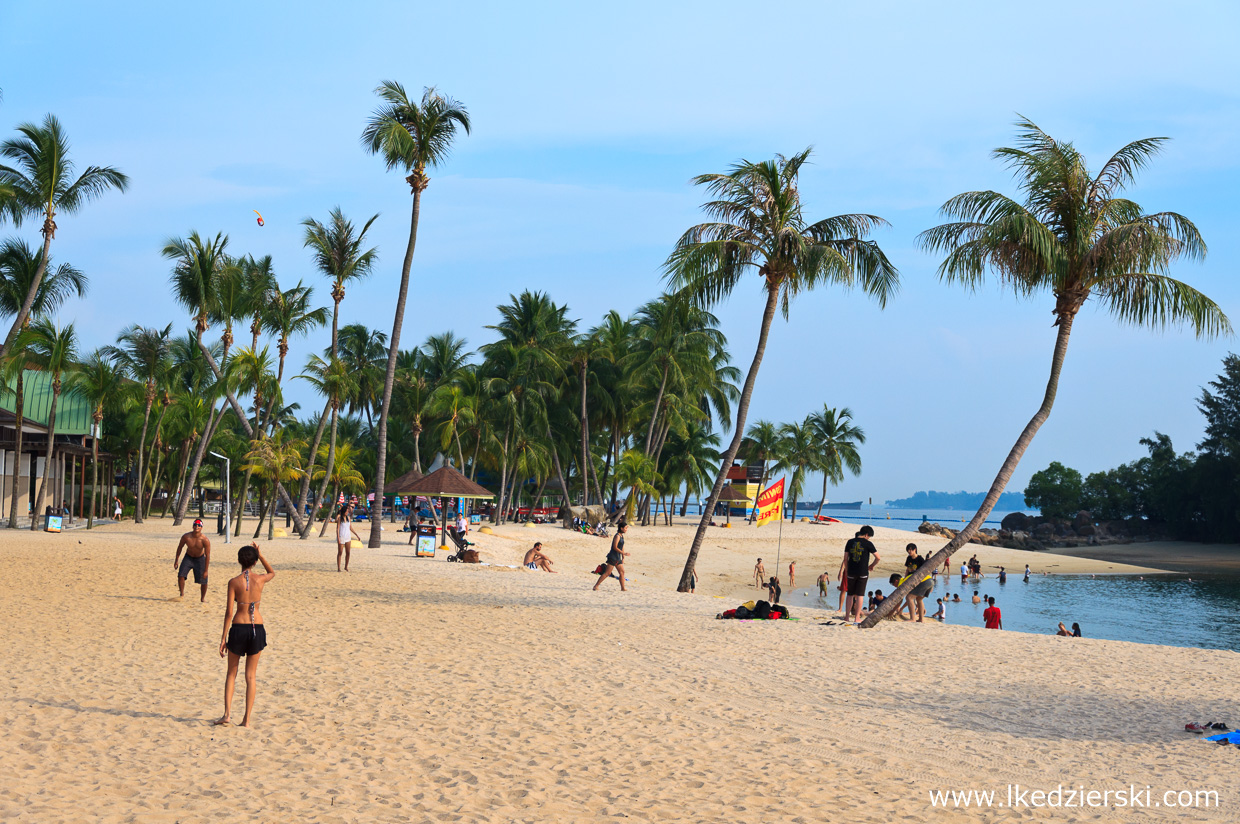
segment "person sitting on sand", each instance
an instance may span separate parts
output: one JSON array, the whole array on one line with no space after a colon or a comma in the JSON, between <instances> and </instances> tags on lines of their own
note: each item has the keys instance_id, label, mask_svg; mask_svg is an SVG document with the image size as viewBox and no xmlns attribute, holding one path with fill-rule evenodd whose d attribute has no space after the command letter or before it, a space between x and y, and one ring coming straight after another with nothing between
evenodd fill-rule
<instances>
[{"instance_id":1,"label":"person sitting on sand","mask_svg":"<svg viewBox=\"0 0 1240 824\"><path fill-rule=\"evenodd\" d=\"M771 604L778 604L782 591L777 577L771 577L767 585L768 593L768 599Z\"/></svg>"},{"instance_id":2,"label":"person sitting on sand","mask_svg":"<svg viewBox=\"0 0 1240 824\"><path fill-rule=\"evenodd\" d=\"M621 590L627 591L624 563L624 559L631 554L624 549L627 524L622 521L618 526L609 551L606 557L603 571L593 588L596 592L599 587L610 575L614 567L618 574Z\"/></svg>"},{"instance_id":3,"label":"person sitting on sand","mask_svg":"<svg viewBox=\"0 0 1240 824\"><path fill-rule=\"evenodd\" d=\"M758 557L753 573L754 585L757 588L761 588L765 579L765 571L762 558Z\"/></svg>"},{"instance_id":4,"label":"person sitting on sand","mask_svg":"<svg viewBox=\"0 0 1240 824\"><path fill-rule=\"evenodd\" d=\"M546 572L553 573L557 572L552 567L553 561L542 550L542 542L536 542L531 549L526 552L523 563L526 568L533 570L541 569Z\"/></svg>"},{"instance_id":5,"label":"person sitting on sand","mask_svg":"<svg viewBox=\"0 0 1240 824\"><path fill-rule=\"evenodd\" d=\"M1063 622L1059 622L1058 627L1057 636L1071 637L1072 633L1068 630Z\"/></svg>"},{"instance_id":6,"label":"person sitting on sand","mask_svg":"<svg viewBox=\"0 0 1240 824\"><path fill-rule=\"evenodd\" d=\"M1072 637L1081 638L1082 636L1080 627L1078 623L1073 623L1072 628Z\"/></svg>"},{"instance_id":7,"label":"person sitting on sand","mask_svg":"<svg viewBox=\"0 0 1240 824\"><path fill-rule=\"evenodd\" d=\"M937 603L938 609L931 617L945 622L946 614L946 606L942 598L938 598Z\"/></svg>"},{"instance_id":8,"label":"person sitting on sand","mask_svg":"<svg viewBox=\"0 0 1240 824\"><path fill-rule=\"evenodd\" d=\"M978 591L974 591L972 599L972 603L976 605L980 603L982 599L979 596Z\"/></svg>"},{"instance_id":9,"label":"person sitting on sand","mask_svg":"<svg viewBox=\"0 0 1240 824\"><path fill-rule=\"evenodd\" d=\"M336 520L338 553L337 558L338 572L341 571L341 559L343 555L343 571L348 571L350 556L350 550L351 540L355 538L360 542L361 540L352 527L353 504L349 503L344 505L338 513Z\"/></svg>"},{"instance_id":10,"label":"person sitting on sand","mask_svg":"<svg viewBox=\"0 0 1240 824\"><path fill-rule=\"evenodd\" d=\"M211 542L203 532L203 523L201 519L194 519L191 531L182 535L177 547L173 566L178 572L179 597L183 597L187 578L190 570L193 570L195 581L201 588L201 597L200 602L205 603L208 586L208 572L210 561ZM181 562L180 557L183 547L185 551L185 558Z\"/></svg>"},{"instance_id":11,"label":"person sitting on sand","mask_svg":"<svg viewBox=\"0 0 1240 824\"><path fill-rule=\"evenodd\" d=\"M229 725L235 684L240 658L246 657L245 677L246 683L245 710L242 726L251 727L251 715L256 695L256 676L260 656L267 643L262 614L258 610L264 587L275 576L275 570L262 554L256 541L238 550L238 561L243 571L227 583L226 608L219 653L222 658L227 654L228 662L224 694L224 715L214 723L218 725ZM260 561L266 573L254 574L251 570Z\"/></svg>"}]
</instances>

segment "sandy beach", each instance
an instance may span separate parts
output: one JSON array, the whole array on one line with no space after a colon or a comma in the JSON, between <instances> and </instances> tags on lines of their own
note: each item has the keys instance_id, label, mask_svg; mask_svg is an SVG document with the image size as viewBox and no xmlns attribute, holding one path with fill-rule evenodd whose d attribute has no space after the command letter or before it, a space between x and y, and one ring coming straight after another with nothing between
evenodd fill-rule
<instances>
[{"instance_id":1,"label":"sandy beach","mask_svg":"<svg viewBox=\"0 0 1240 824\"><path fill-rule=\"evenodd\" d=\"M332 542L279 539L263 548L279 572L262 599L270 643L262 660L254 729L212 727L221 710L224 666L217 654L226 578L236 574L235 545L215 542L208 602L200 605L193 581L178 601L172 561L178 531L159 519L54 535L5 531L0 554L0 603L8 630L3 652L0 820L9 821L176 822L286 821L675 822L960 821L1235 820L1234 777L1240 749L1211 745L1181 730L1186 720L1240 720L1235 695L1237 653L890 622L872 631L825 625L825 614L791 606L798 622L718 622L713 615L756 593L748 584L757 554L774 570L776 528L711 530L700 562L698 595L671 592L692 533L689 526L631 529L630 593L612 581L592 593L590 571L605 555L606 541L550 527L504 527L477 538L486 567L416 559L397 532L379 550L355 550L351 573L337 573ZM939 790L995 790L1001 803L1011 783L1027 790L1149 788L1154 804L1169 790L1218 790L1222 806L1187 810L1121 808L934 810L928 793ZM784 529L781 565L797 560L799 588L838 566L842 542L856 527L796 525ZM978 547L983 565L1051 572L1130 572L1144 569L1112 562ZM559 575L510 568L533 540L544 540ZM893 570L908 539L936 549L924 536L879 528L876 542Z\"/></svg>"}]
</instances>

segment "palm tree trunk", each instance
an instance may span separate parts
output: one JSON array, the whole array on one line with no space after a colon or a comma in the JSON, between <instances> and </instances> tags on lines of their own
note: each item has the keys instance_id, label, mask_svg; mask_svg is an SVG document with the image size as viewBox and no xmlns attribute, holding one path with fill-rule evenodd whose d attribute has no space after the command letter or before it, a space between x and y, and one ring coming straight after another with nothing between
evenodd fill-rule
<instances>
[{"instance_id":1,"label":"palm tree trunk","mask_svg":"<svg viewBox=\"0 0 1240 824\"><path fill-rule=\"evenodd\" d=\"M687 503L689 499L690 493L690 486L688 482L686 482L684 503L683 501L680 513L681 517L685 517L687 512Z\"/></svg>"},{"instance_id":2,"label":"palm tree trunk","mask_svg":"<svg viewBox=\"0 0 1240 824\"><path fill-rule=\"evenodd\" d=\"M27 294L0 349L0 361L3 361L8 354L13 341L17 334L25 325L37 296L46 271L50 253L50 243L53 229L48 225L52 223L53 214L52 207L49 206L45 214L45 221L43 230L44 240L40 262Z\"/></svg>"},{"instance_id":3,"label":"palm tree trunk","mask_svg":"<svg viewBox=\"0 0 1240 824\"><path fill-rule=\"evenodd\" d=\"M580 382L581 386L580 401L581 458L580 469L582 473L583 493L583 504L587 506L590 504L588 465L588 430L587 407L587 364L584 360L580 365Z\"/></svg>"},{"instance_id":4,"label":"palm tree trunk","mask_svg":"<svg viewBox=\"0 0 1240 824\"><path fill-rule=\"evenodd\" d=\"M932 572L973 537L992 511L1027 448L1042 425L1049 417L1055 398L1075 315L1065 313L1058 317L1058 329L1048 382L1041 405L1019 436L1001 467L979 509L970 522L942 548L929 558L918 571ZM889 596L892 603L888 606L885 601L862 622L861 627L868 628L892 613L917 584L920 576L914 573Z\"/></svg>"},{"instance_id":5,"label":"palm tree trunk","mask_svg":"<svg viewBox=\"0 0 1240 824\"><path fill-rule=\"evenodd\" d=\"M150 448L147 451L147 465L149 465L155 450L155 445L160 442L162 423L165 417L168 406L165 402L161 407L160 413L157 417L156 425ZM149 518L150 499L154 496L148 493L148 501L146 511Z\"/></svg>"},{"instance_id":6,"label":"palm tree trunk","mask_svg":"<svg viewBox=\"0 0 1240 824\"><path fill-rule=\"evenodd\" d=\"M43 476L38 487L34 504L31 514L31 531L37 531L38 516L43 507L45 492L49 484L54 446L56 409L60 393L53 388L53 393L49 411L46 455ZM54 380L54 386L58 379L58 375Z\"/></svg>"},{"instance_id":7,"label":"palm tree trunk","mask_svg":"<svg viewBox=\"0 0 1240 824\"><path fill-rule=\"evenodd\" d=\"M92 490L88 520L87 529L93 529L93 524L96 512L96 493L98 486L98 437L92 437ZM101 433L101 421L95 421L97 427L96 431Z\"/></svg>"},{"instance_id":8,"label":"palm tree trunk","mask_svg":"<svg viewBox=\"0 0 1240 824\"><path fill-rule=\"evenodd\" d=\"M696 560L709 525L711 515L722 491L729 470L743 440L747 412L777 306L779 293L779 283L767 282L768 293L755 354L745 381L737 408L736 429L732 440L722 458L720 469L705 506L677 589L681 592L689 592Z\"/></svg>"},{"instance_id":9,"label":"palm tree trunk","mask_svg":"<svg viewBox=\"0 0 1240 824\"><path fill-rule=\"evenodd\" d=\"M18 505L18 496L23 436L24 410L24 392L23 388L24 370L18 370L15 394L15 458L12 476L11 507L10 512L9 529L17 529Z\"/></svg>"},{"instance_id":10,"label":"palm tree trunk","mask_svg":"<svg viewBox=\"0 0 1240 824\"><path fill-rule=\"evenodd\" d=\"M323 496L325 492L334 467L337 434L338 414L337 408L333 405L331 411L331 430L329 440L329 448L322 481L317 492L315 504L316 510L323 507L324 500ZM300 530L300 537L303 541L308 538L312 529L314 520L313 513L306 521L305 527ZM325 509L330 512L331 503ZM334 493L330 501L335 502Z\"/></svg>"},{"instance_id":11,"label":"palm tree trunk","mask_svg":"<svg viewBox=\"0 0 1240 824\"><path fill-rule=\"evenodd\" d=\"M169 490L170 494L173 489L179 491L184 488L185 481L188 471L188 464L191 442L188 440L182 443L181 452L181 457L179 465L177 484ZM165 517L169 508L172 496L169 494L160 515L161 519Z\"/></svg>"},{"instance_id":12,"label":"palm tree trunk","mask_svg":"<svg viewBox=\"0 0 1240 824\"><path fill-rule=\"evenodd\" d=\"M268 503L266 490L262 489L259 493L258 521L254 535L252 536L252 540L257 540L261 533L262 528L267 517L267 507Z\"/></svg>"},{"instance_id":13,"label":"palm tree trunk","mask_svg":"<svg viewBox=\"0 0 1240 824\"><path fill-rule=\"evenodd\" d=\"M135 510L135 524L143 523L143 511L142 506L143 502L144 472L144 458L145 444L148 427L150 410L153 402L153 397L149 397L148 391L148 398L145 404L143 422L138 449L138 470L136 483Z\"/></svg>"},{"instance_id":14,"label":"palm tree trunk","mask_svg":"<svg viewBox=\"0 0 1240 824\"><path fill-rule=\"evenodd\" d=\"M409 289L410 272L416 243L422 188L414 187L410 234L403 263L392 333L389 340L390 347L388 355L379 423L375 487L376 500L381 502L384 492L387 452L387 432L392 392L406 300ZM381 545L382 528L381 519L372 518L368 546L375 549Z\"/></svg>"},{"instance_id":15,"label":"palm tree trunk","mask_svg":"<svg viewBox=\"0 0 1240 824\"><path fill-rule=\"evenodd\" d=\"M825 503L825 499L827 491L828 481L828 476L826 470L823 473L823 487L822 496L816 513L815 520L817 520L821 515L822 510Z\"/></svg>"},{"instance_id":16,"label":"palm tree trunk","mask_svg":"<svg viewBox=\"0 0 1240 824\"><path fill-rule=\"evenodd\" d=\"M331 507L338 498L340 488L338 484L333 486L333 490L329 504L324 511L323 524L318 537L321 538L324 536L328 524L331 520L330 514L331 512Z\"/></svg>"},{"instance_id":17,"label":"palm tree trunk","mask_svg":"<svg viewBox=\"0 0 1240 824\"><path fill-rule=\"evenodd\" d=\"M561 495L564 506L570 508L572 506L564 476L557 446L554 441L548 423L545 434L550 444L556 476L561 486Z\"/></svg>"},{"instance_id":18,"label":"palm tree trunk","mask_svg":"<svg viewBox=\"0 0 1240 824\"><path fill-rule=\"evenodd\" d=\"M320 419L311 447L307 469L303 478L297 504L297 512L303 512L306 506L318 449L325 429L331 407L331 402L329 398L320 417ZM335 316L333 316L333 333L335 330ZM307 524L312 522L313 518L307 518Z\"/></svg>"},{"instance_id":19,"label":"palm tree trunk","mask_svg":"<svg viewBox=\"0 0 1240 824\"><path fill-rule=\"evenodd\" d=\"M507 475L508 444L511 432L511 421L506 426L505 436L502 450L500 484L499 495L495 512L492 521L497 525L501 522L502 514L504 510L505 498L505 486Z\"/></svg>"},{"instance_id":20,"label":"palm tree trunk","mask_svg":"<svg viewBox=\"0 0 1240 824\"><path fill-rule=\"evenodd\" d=\"M241 493L238 499L235 521L235 527L234 536L239 536L240 534L244 511L244 505L248 495L249 484L252 474L252 468L246 470L242 486ZM260 508L260 519L262 513Z\"/></svg>"},{"instance_id":21,"label":"palm tree trunk","mask_svg":"<svg viewBox=\"0 0 1240 824\"><path fill-rule=\"evenodd\" d=\"M665 364L660 386L652 410L652 415L650 423L648 427L644 452L648 456L652 454L652 444L655 427L656 422L659 416L659 412L667 381L667 377L670 366Z\"/></svg>"},{"instance_id":22,"label":"palm tree trunk","mask_svg":"<svg viewBox=\"0 0 1240 824\"><path fill-rule=\"evenodd\" d=\"M149 517L150 508L155 494L159 487L159 479L164 455L161 449L156 459L155 469L152 475L152 484L147 496L146 508ZM158 438L158 427L157 425L156 438Z\"/></svg>"}]
</instances>

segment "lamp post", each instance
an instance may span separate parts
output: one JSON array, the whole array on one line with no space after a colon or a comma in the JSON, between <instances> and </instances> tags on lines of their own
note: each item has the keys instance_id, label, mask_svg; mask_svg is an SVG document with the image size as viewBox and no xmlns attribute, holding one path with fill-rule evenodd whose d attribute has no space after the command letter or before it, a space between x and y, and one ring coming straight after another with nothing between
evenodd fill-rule
<instances>
[{"instance_id":1,"label":"lamp post","mask_svg":"<svg viewBox=\"0 0 1240 824\"><path fill-rule=\"evenodd\" d=\"M226 484L226 490L224 504L224 522L225 526L224 543L230 543L231 534L230 515L230 458L212 451L208 454L225 461L225 471L224 476Z\"/></svg>"}]
</instances>

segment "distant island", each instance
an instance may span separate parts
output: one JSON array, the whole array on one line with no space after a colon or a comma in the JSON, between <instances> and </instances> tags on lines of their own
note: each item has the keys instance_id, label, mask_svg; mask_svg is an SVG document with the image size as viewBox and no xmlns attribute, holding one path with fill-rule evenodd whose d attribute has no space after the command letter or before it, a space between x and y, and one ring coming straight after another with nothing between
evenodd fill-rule
<instances>
[{"instance_id":1,"label":"distant island","mask_svg":"<svg viewBox=\"0 0 1240 824\"><path fill-rule=\"evenodd\" d=\"M985 496L985 492L971 493L962 491L953 493L934 491L918 491L912 497L886 501L886 506L894 508L917 509L978 509ZM999 510L1026 510L1023 492L1006 492L1001 494L995 508Z\"/></svg>"}]
</instances>

